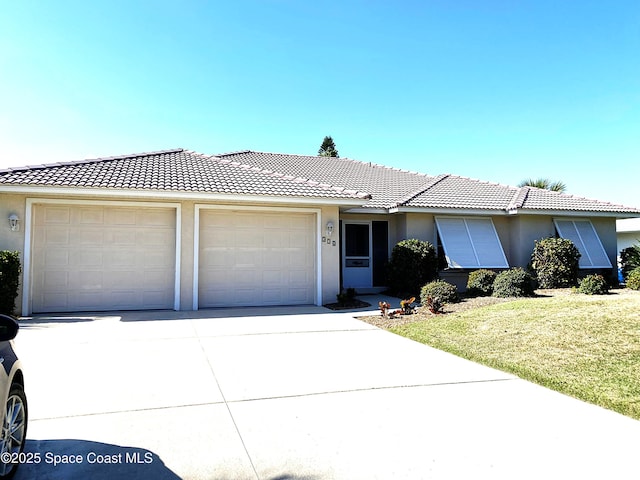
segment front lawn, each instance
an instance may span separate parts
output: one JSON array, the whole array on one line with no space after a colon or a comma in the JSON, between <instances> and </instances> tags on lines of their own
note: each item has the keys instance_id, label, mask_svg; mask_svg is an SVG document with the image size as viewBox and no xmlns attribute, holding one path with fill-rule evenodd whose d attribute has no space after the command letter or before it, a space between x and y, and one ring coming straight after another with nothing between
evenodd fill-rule
<instances>
[{"instance_id":1,"label":"front lawn","mask_svg":"<svg viewBox=\"0 0 640 480\"><path fill-rule=\"evenodd\" d=\"M468 309L436 316L426 312L414 315L415 322L390 326L392 332L495 368L510 372L520 377L640 420L640 291L614 290L610 295L590 296L567 291L542 292L542 296Z\"/></svg>"}]
</instances>

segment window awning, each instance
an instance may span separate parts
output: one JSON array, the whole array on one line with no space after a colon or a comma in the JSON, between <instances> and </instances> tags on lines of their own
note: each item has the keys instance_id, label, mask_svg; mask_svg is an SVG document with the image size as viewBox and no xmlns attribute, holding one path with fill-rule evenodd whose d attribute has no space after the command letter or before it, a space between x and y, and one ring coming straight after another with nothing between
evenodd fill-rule
<instances>
[{"instance_id":1,"label":"window awning","mask_svg":"<svg viewBox=\"0 0 640 480\"><path fill-rule=\"evenodd\" d=\"M579 261L579 268L611 268L612 265L600 240L590 220L586 220L554 219L555 226L560 236L573 242L581 254Z\"/></svg>"},{"instance_id":2,"label":"window awning","mask_svg":"<svg viewBox=\"0 0 640 480\"><path fill-rule=\"evenodd\" d=\"M436 217L436 223L449 268L509 268L508 262L491 218L440 217Z\"/></svg>"}]
</instances>

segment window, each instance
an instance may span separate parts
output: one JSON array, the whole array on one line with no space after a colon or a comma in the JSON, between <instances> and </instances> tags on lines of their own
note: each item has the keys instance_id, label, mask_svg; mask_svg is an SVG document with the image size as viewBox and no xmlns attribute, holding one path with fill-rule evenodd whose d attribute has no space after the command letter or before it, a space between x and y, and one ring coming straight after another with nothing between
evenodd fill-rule
<instances>
[{"instance_id":1,"label":"window","mask_svg":"<svg viewBox=\"0 0 640 480\"><path fill-rule=\"evenodd\" d=\"M563 238L571 240L575 245L581 254L579 265L580 268L611 268L612 265L596 232L590 220L565 220L553 219L559 235Z\"/></svg>"},{"instance_id":2,"label":"window","mask_svg":"<svg viewBox=\"0 0 640 480\"><path fill-rule=\"evenodd\" d=\"M369 257L369 230L370 226L367 224L345 224L345 255L349 257Z\"/></svg>"},{"instance_id":3,"label":"window","mask_svg":"<svg viewBox=\"0 0 640 480\"><path fill-rule=\"evenodd\" d=\"M437 228L449 268L508 268L509 266L493 223L491 218L436 217Z\"/></svg>"}]
</instances>

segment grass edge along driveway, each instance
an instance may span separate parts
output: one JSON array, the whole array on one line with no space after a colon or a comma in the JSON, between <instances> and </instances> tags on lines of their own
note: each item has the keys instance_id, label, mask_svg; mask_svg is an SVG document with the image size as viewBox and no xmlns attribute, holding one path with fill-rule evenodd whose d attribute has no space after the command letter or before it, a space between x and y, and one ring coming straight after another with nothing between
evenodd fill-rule
<instances>
[{"instance_id":1,"label":"grass edge along driveway","mask_svg":"<svg viewBox=\"0 0 640 480\"><path fill-rule=\"evenodd\" d=\"M608 295L592 296L575 293L564 293L517 300L445 315L418 314L416 322L390 327L392 332L485 365L509 372L527 380L640 420L640 292L628 290L617 290Z\"/></svg>"}]
</instances>

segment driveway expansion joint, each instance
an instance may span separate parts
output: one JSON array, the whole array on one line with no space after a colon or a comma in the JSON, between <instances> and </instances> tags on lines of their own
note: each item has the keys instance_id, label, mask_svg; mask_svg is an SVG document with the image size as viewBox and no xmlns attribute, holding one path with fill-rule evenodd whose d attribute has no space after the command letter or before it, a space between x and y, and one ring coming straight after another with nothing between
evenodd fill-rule
<instances>
[{"instance_id":1,"label":"driveway expansion joint","mask_svg":"<svg viewBox=\"0 0 640 480\"><path fill-rule=\"evenodd\" d=\"M326 391L276 396L268 397L261 397L233 400L225 400L225 404L232 404L258 401L310 397L316 396L349 393L376 391L399 389L407 389L427 387L433 387L459 385L485 384L490 383L515 381L521 379L517 377L502 378L479 380L434 383L416 384L370 387L353 389Z\"/></svg>"}]
</instances>

